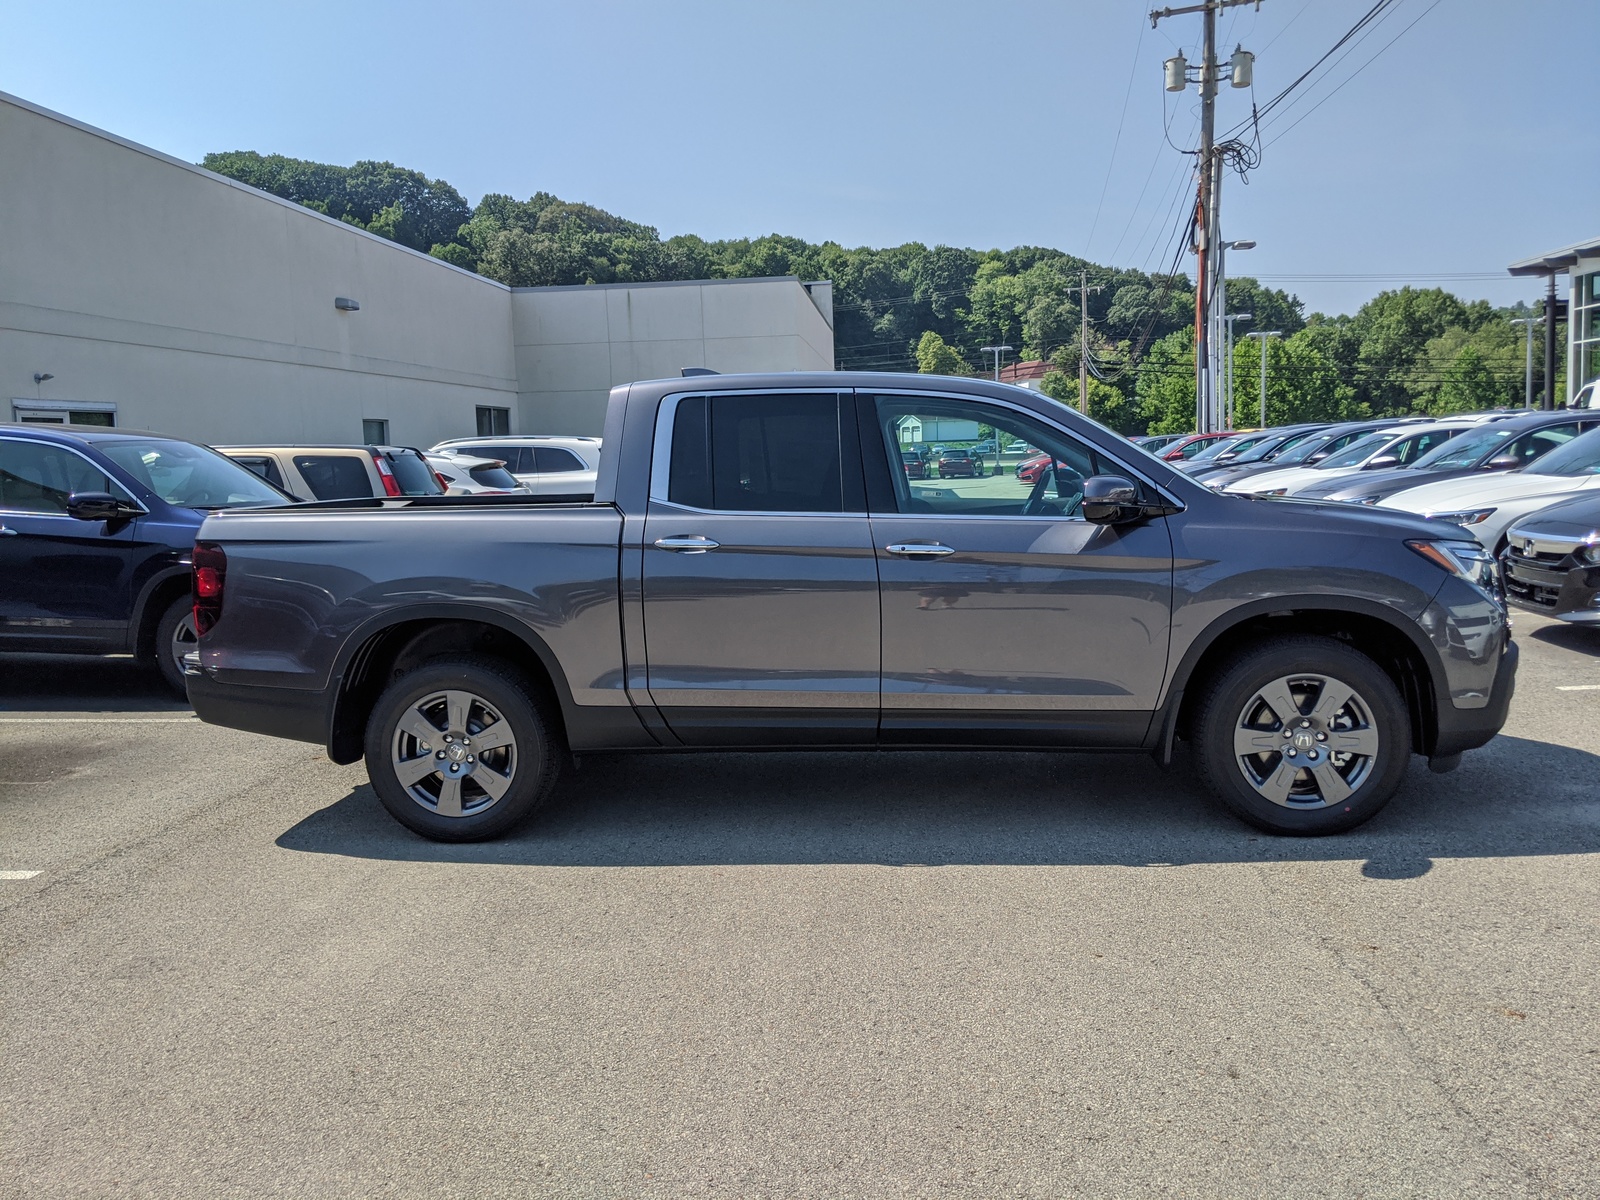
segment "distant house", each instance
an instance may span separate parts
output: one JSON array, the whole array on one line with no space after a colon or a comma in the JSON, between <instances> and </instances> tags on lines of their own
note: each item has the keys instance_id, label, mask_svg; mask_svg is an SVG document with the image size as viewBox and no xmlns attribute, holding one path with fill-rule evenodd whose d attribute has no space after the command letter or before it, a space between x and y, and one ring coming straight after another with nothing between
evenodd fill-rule
<instances>
[{"instance_id":1,"label":"distant house","mask_svg":"<svg viewBox=\"0 0 1600 1200\"><path fill-rule=\"evenodd\" d=\"M1019 362L1002 367L999 373L1000 381L1010 383L1036 391L1041 390L1043 377L1053 368L1049 361L1036 359Z\"/></svg>"}]
</instances>

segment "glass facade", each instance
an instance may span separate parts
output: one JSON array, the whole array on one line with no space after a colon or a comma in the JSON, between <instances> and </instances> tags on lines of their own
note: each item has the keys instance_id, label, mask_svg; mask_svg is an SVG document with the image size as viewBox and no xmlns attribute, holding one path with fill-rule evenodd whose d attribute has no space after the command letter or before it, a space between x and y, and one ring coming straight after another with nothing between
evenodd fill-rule
<instances>
[{"instance_id":1,"label":"glass facade","mask_svg":"<svg viewBox=\"0 0 1600 1200\"><path fill-rule=\"evenodd\" d=\"M1569 313L1570 346L1569 395L1600 374L1600 270L1575 275L1571 292L1572 309Z\"/></svg>"}]
</instances>

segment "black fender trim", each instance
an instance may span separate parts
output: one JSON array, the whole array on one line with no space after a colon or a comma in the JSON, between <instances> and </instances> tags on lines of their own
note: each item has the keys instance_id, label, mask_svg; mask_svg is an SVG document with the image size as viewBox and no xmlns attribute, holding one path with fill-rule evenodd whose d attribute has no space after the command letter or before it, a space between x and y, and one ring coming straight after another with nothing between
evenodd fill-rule
<instances>
[{"instance_id":1,"label":"black fender trim","mask_svg":"<svg viewBox=\"0 0 1600 1200\"><path fill-rule=\"evenodd\" d=\"M1220 638L1249 621L1279 613L1324 612L1343 612L1378 620L1406 638L1426 664L1435 721L1442 721L1445 711L1453 711L1443 662L1436 647L1426 637L1420 625L1400 611L1357 597L1322 594L1286 594L1250 602L1232 609L1213 620L1188 647L1169 680L1163 701L1151 726L1152 734L1160 734L1149 747L1162 765L1170 764L1178 714L1189 682L1198 663ZM1433 746L1424 746L1424 753L1433 753Z\"/></svg>"},{"instance_id":2,"label":"black fender trim","mask_svg":"<svg viewBox=\"0 0 1600 1200\"><path fill-rule=\"evenodd\" d=\"M191 564L185 559L181 564L161 569L143 584L133 606L126 634L126 652L141 655L147 648L141 644L144 639L145 624L149 614L149 607L154 596L180 577L184 582L184 591L190 590Z\"/></svg>"}]
</instances>

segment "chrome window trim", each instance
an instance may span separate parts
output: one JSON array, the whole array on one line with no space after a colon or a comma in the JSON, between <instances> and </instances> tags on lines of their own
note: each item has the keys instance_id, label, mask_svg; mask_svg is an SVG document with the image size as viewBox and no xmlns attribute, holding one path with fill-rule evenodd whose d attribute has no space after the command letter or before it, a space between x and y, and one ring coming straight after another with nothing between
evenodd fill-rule
<instances>
[{"instance_id":1,"label":"chrome window trim","mask_svg":"<svg viewBox=\"0 0 1600 1200\"><path fill-rule=\"evenodd\" d=\"M130 516L149 515L149 508L133 496L127 487L106 468L83 453L81 449L68 443L52 441L24 435L16 436L8 432L0 438L0 442L22 442L66 451L78 457L105 477L127 501L138 508L139 512ZM55 517L70 520L78 520L66 513L13 508L0 504L0 512L37 517Z\"/></svg>"},{"instance_id":2,"label":"chrome window trim","mask_svg":"<svg viewBox=\"0 0 1600 1200\"><path fill-rule=\"evenodd\" d=\"M652 505L659 504L684 512L710 516L725 515L768 517L774 516L868 518L868 511L855 512L779 510L705 509L673 502L667 498L671 457L671 444L678 404L685 399L723 395L734 396L791 395L829 395L840 397L852 395L852 388L803 388L715 389L691 390L673 393L663 398L657 408L648 497Z\"/></svg>"}]
</instances>

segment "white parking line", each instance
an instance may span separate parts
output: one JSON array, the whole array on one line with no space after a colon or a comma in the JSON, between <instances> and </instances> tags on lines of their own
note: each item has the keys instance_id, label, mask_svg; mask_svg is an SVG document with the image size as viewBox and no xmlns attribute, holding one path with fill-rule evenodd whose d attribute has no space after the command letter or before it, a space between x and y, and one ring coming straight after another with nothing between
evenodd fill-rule
<instances>
[{"instance_id":1,"label":"white parking line","mask_svg":"<svg viewBox=\"0 0 1600 1200\"><path fill-rule=\"evenodd\" d=\"M43 873L39 871L21 870L0 870L0 881L22 881L31 879Z\"/></svg>"},{"instance_id":2,"label":"white parking line","mask_svg":"<svg viewBox=\"0 0 1600 1200\"><path fill-rule=\"evenodd\" d=\"M111 723L198 723L198 718L191 715L174 717L126 717L104 716L69 717L20 717L0 716L0 724L9 723L92 723L96 724Z\"/></svg>"},{"instance_id":3,"label":"white parking line","mask_svg":"<svg viewBox=\"0 0 1600 1200\"><path fill-rule=\"evenodd\" d=\"M1555 690L1564 691L1600 691L1600 683L1593 685L1558 685Z\"/></svg>"}]
</instances>

